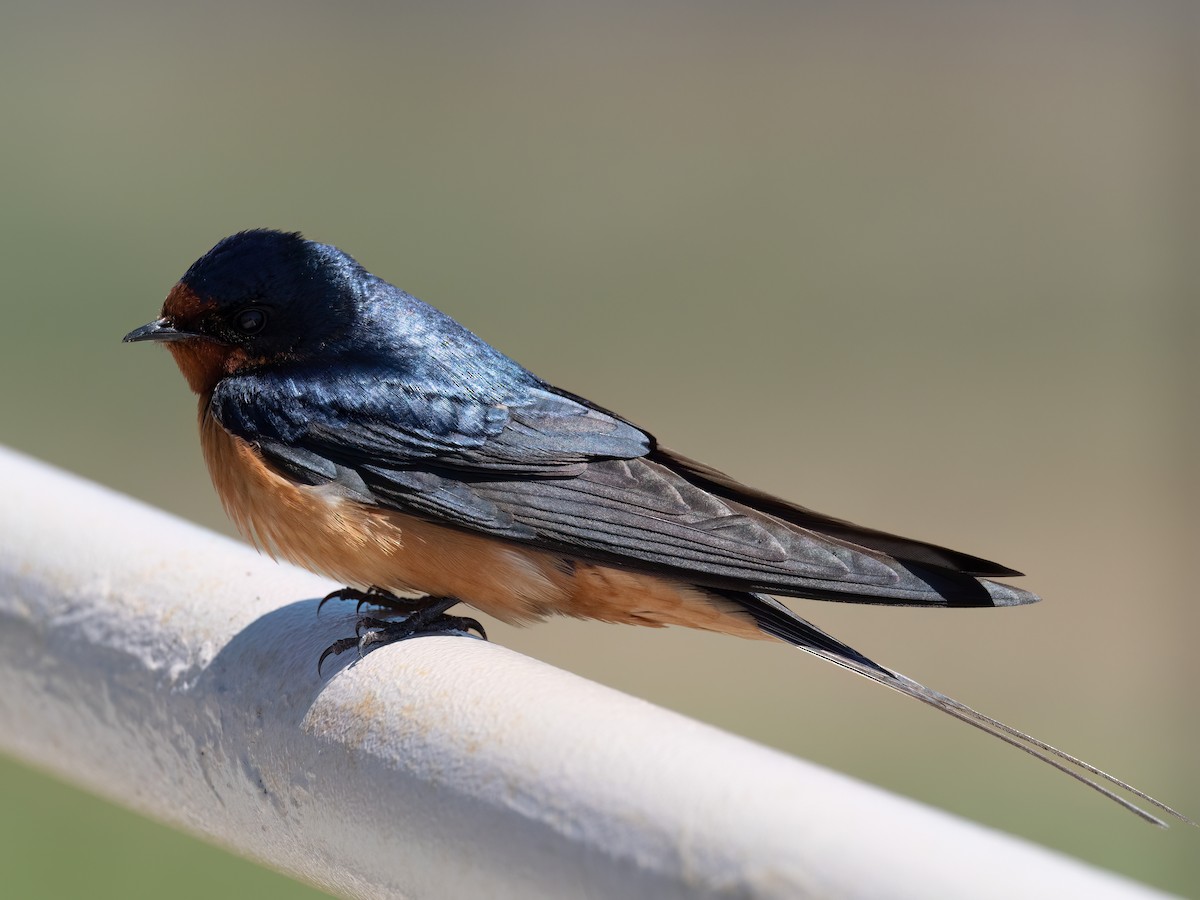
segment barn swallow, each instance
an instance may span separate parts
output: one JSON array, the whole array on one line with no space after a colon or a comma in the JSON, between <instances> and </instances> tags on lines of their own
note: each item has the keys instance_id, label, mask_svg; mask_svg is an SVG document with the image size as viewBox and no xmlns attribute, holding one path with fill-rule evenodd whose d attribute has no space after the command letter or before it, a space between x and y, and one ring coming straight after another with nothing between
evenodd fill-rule
<instances>
[{"instance_id":1,"label":"barn swallow","mask_svg":"<svg viewBox=\"0 0 1200 900\"><path fill-rule=\"evenodd\" d=\"M831 518L752 488L660 445L650 433L617 414L542 380L442 313L367 271L345 252L292 233L254 229L225 238L191 266L166 297L160 318L127 334L123 340L164 342L198 400L203 456L225 509L243 535L262 550L351 586L332 594L408 614L399 620L361 619L366 634L335 643L326 653L448 629L481 629L474 620L445 615L460 602L509 623L522 624L557 615L656 627L679 625L749 638L783 641L941 710L1052 765L1155 824L1165 823L1109 788L1120 788L1168 814L1190 821L1155 799L1098 769L875 662L801 618L771 596L919 607L1000 607L1035 603L1036 595L992 580L1021 573L978 557Z\"/></svg>"}]
</instances>

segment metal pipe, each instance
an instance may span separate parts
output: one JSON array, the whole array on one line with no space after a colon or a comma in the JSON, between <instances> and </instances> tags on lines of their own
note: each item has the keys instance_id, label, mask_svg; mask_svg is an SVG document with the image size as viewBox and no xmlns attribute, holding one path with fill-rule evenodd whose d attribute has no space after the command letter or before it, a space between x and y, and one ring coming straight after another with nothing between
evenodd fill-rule
<instances>
[{"instance_id":1,"label":"metal pipe","mask_svg":"<svg viewBox=\"0 0 1200 900\"><path fill-rule=\"evenodd\" d=\"M349 611L314 611L330 584L132 500L0 447L4 502L0 507L0 749L148 816L182 828L321 888L349 897L882 897L1156 896L1137 884L708 727L488 643L464 637L429 637L390 646L318 676L315 663L324 646L354 630Z\"/></svg>"}]
</instances>

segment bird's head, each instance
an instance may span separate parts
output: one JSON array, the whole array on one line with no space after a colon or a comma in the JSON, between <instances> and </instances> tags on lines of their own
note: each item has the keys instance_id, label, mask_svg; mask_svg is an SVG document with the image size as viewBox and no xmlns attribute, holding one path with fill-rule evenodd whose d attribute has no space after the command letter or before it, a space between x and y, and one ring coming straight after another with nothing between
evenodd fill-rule
<instances>
[{"instance_id":1,"label":"bird's head","mask_svg":"<svg viewBox=\"0 0 1200 900\"><path fill-rule=\"evenodd\" d=\"M356 315L356 288L365 272L351 257L332 247L305 240L300 234L261 229L242 232L223 239L189 268L165 299L160 318L127 334L123 341L156 341L165 343L194 392L203 395L210 393L220 379L251 368L310 358L332 344L353 325Z\"/></svg>"}]
</instances>

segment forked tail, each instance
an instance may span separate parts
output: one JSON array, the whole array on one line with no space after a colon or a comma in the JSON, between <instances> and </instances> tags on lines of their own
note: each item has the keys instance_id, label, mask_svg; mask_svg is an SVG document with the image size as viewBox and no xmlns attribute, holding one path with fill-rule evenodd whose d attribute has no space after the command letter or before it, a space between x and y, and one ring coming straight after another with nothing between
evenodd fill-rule
<instances>
[{"instance_id":1,"label":"forked tail","mask_svg":"<svg viewBox=\"0 0 1200 900\"><path fill-rule=\"evenodd\" d=\"M887 687L925 703L1029 754L1102 794L1144 820L1165 828L1167 823L1116 792L1114 788L1124 791L1166 814L1194 826L1196 822L1144 792L1080 759L887 668L882 666L812 625L769 596L729 591L725 596L746 608L764 632Z\"/></svg>"}]
</instances>

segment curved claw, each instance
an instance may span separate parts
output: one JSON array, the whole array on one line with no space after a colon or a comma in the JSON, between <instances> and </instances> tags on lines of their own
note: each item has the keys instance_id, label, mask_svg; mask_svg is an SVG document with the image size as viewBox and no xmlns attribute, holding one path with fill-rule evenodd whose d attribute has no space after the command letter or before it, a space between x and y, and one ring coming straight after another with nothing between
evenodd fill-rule
<instances>
[{"instance_id":1,"label":"curved claw","mask_svg":"<svg viewBox=\"0 0 1200 900\"><path fill-rule=\"evenodd\" d=\"M319 616L324 605L332 599L342 599L338 595L339 591L334 591L323 597L319 602L316 611L316 615Z\"/></svg>"},{"instance_id":2,"label":"curved claw","mask_svg":"<svg viewBox=\"0 0 1200 900\"><path fill-rule=\"evenodd\" d=\"M462 630L466 632L473 631L477 632L480 638L485 641L489 641L485 629L479 621L473 618L465 617L460 617L460 623L464 626Z\"/></svg>"},{"instance_id":3,"label":"curved claw","mask_svg":"<svg viewBox=\"0 0 1200 900\"><path fill-rule=\"evenodd\" d=\"M407 637L437 636L455 632L469 635L473 631L477 633L481 639L487 642L488 638L484 628L478 620L469 617L449 616L444 615L428 623L428 626L412 632Z\"/></svg>"},{"instance_id":4,"label":"curved claw","mask_svg":"<svg viewBox=\"0 0 1200 900\"><path fill-rule=\"evenodd\" d=\"M316 613L319 616L324 605L331 600L336 600L341 601L347 599L352 599L354 595L360 593L349 587L343 587L329 593L319 601Z\"/></svg>"},{"instance_id":5,"label":"curved claw","mask_svg":"<svg viewBox=\"0 0 1200 900\"><path fill-rule=\"evenodd\" d=\"M350 649L359 645L359 638L344 638L334 642L322 652L318 660L318 676L321 677L323 663L330 655L339 655L346 650Z\"/></svg>"}]
</instances>

